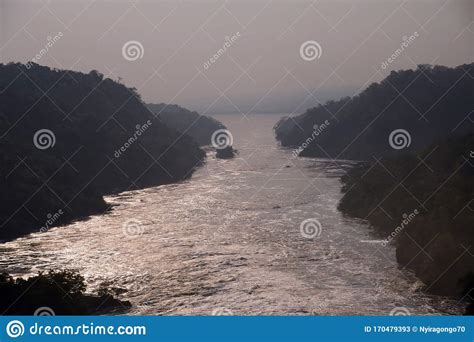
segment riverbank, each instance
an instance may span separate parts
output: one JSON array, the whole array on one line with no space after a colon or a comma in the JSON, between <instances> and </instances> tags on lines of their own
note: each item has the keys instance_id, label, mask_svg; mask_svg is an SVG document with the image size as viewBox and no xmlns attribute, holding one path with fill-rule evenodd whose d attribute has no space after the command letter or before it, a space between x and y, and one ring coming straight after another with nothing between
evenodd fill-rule
<instances>
[{"instance_id":1,"label":"riverbank","mask_svg":"<svg viewBox=\"0 0 474 342\"><path fill-rule=\"evenodd\" d=\"M467 119L474 106L474 97L472 97L474 63L453 67L421 65L414 69L393 71L382 81L371 84L357 95L346 97L307 109L305 113L281 119L274 127L276 139L284 146L293 148L296 155L333 159L370 160L384 156L397 156L401 153L416 153L440 139L444 139L450 136L472 133L472 126Z\"/></svg>"},{"instance_id":2,"label":"riverbank","mask_svg":"<svg viewBox=\"0 0 474 342\"><path fill-rule=\"evenodd\" d=\"M474 145L474 134L459 138L453 138L432 146L418 155L406 155L396 158L384 158L372 163L365 163L349 171L342 179L344 196L337 207L345 214L366 220L374 227L378 237L383 238L381 248L391 245L395 245L397 261L402 268L413 271L424 284L423 289L430 293L454 297L467 303L472 302L472 291L474 291L474 257L472 249L474 242L472 231L474 224L474 217L469 206L474 196L474 173L471 152Z\"/></svg>"},{"instance_id":3,"label":"riverbank","mask_svg":"<svg viewBox=\"0 0 474 342\"><path fill-rule=\"evenodd\" d=\"M473 103L471 94L474 84L470 73L474 67L472 63L454 67L419 65L413 70L392 71L384 80L370 85L358 95L348 97L309 109L303 114L290 118L283 118L274 127L276 138L284 147L293 148L293 156L328 158L336 161L342 158L365 161L360 165L350 170L342 179L344 196L338 206L339 210L349 217L363 219L370 223L377 236L383 240L382 249L389 245L395 245L397 261L403 270L413 271L424 284L424 288L427 292L463 300L472 300L470 293L474 286L474 255L471 249L474 244L474 235L470 229L474 224L471 205L474 195L472 185L474 181L472 155L473 148L472 127L467 120L466 113L470 113Z\"/></svg>"},{"instance_id":4,"label":"riverbank","mask_svg":"<svg viewBox=\"0 0 474 342\"><path fill-rule=\"evenodd\" d=\"M119 298L131 302L130 315L208 315L229 311L236 315L388 315L394 308L404 307L413 314L432 315L460 314L464 310L455 300L426 294L418 290L414 276L397 268L394 248L381 249L363 221L343 216L336 208L341 198L339 175L343 172L338 164L306 158L293 159L291 152L276 145L270 128L278 120L277 116L253 115L244 121L241 115L222 115L215 117L231 131L239 154L233 159L212 158L213 151L209 150L206 164L197 170L189 181L125 192L104 198L114 207L104 215L96 215L85 221L27 236L1 245L0 267L12 275L24 277L36 274L40 270L73 268L84 276L90 293L97 293L103 283L126 290ZM300 225L306 219L318 219L322 227L319 236L302 236ZM132 219L138 229L124 232L123 224Z\"/></svg>"},{"instance_id":5,"label":"riverbank","mask_svg":"<svg viewBox=\"0 0 474 342\"><path fill-rule=\"evenodd\" d=\"M130 302L121 300L114 297L119 291L105 287L101 288L96 295L86 293L86 285L83 276L73 271L66 270L64 271L51 271L26 278L14 278L5 273L0 273L0 291L2 295L0 298L0 313L3 315L33 315L37 316L72 315L86 315L109 314L115 312L125 312L129 310L131 306Z\"/></svg>"},{"instance_id":6,"label":"riverbank","mask_svg":"<svg viewBox=\"0 0 474 342\"><path fill-rule=\"evenodd\" d=\"M9 63L0 65L0 88L5 89L0 95L0 156L0 204L2 208L0 215L0 240L5 241L14 239L30 233L47 231L53 227L65 225L87 216L106 212L111 207L102 197L114 193L183 181L191 177L196 168L204 163L205 153L192 138L166 126L146 107L137 91L109 78L94 70L88 73L54 69L34 64ZM39 89L49 89L47 98Z\"/></svg>"}]
</instances>

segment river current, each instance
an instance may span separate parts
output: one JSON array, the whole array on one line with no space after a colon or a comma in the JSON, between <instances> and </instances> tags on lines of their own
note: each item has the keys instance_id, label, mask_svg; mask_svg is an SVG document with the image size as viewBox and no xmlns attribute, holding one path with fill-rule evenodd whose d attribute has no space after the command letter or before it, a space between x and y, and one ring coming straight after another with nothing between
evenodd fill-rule
<instances>
[{"instance_id":1,"label":"river current","mask_svg":"<svg viewBox=\"0 0 474 342\"><path fill-rule=\"evenodd\" d=\"M393 246L382 247L364 221L344 217L337 209L341 185L338 177L351 162L293 158L292 151L278 147L271 128L280 117L272 115L222 115L216 117L230 129L238 155L234 160L217 160L209 150L206 164L197 170L191 179L181 183L128 192L105 198L113 206L110 212L62 227L54 228L44 233L35 233L0 246L0 267L17 276L31 274L41 270L75 268L85 276L90 292L103 284L128 290L120 297L132 302L131 314L158 315L200 315L223 314L246 315L387 315L391 313L428 314L460 314L463 308L455 301L422 293L415 277L397 265ZM316 219L321 225L320 234L310 238L301 233L299 224L308 219Z\"/></svg>"}]
</instances>

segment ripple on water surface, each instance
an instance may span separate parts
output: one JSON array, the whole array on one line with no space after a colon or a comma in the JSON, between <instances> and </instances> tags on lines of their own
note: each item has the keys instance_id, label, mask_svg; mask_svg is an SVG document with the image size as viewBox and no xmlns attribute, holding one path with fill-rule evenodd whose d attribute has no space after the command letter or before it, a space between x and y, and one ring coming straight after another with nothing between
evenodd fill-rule
<instances>
[{"instance_id":1,"label":"ripple on water surface","mask_svg":"<svg viewBox=\"0 0 474 342\"><path fill-rule=\"evenodd\" d=\"M134 304L132 314L232 314L319 315L372 314L387 315L394 307L403 307L413 314L439 314L460 313L462 309L457 303L440 297L428 296L418 290L420 285L412 275L398 270L392 247L382 248L369 233L363 221L344 218L336 209L340 196L340 183L337 177L353 163L344 161L337 164L305 158L294 159L291 152L277 147L270 129L278 118L273 116L251 116L249 121L241 120L240 116L220 116L232 132L239 155L235 160L216 160L209 154L207 164L198 170L190 180L181 183L119 194L106 199L115 206L109 213L40 234L35 234L7 243L0 247L0 267L13 274L22 275L46 269L76 268L85 276L91 291L104 282L128 290L123 296ZM311 239L303 237L300 231L301 221L316 218L321 225L320 235ZM132 220L139 225L138 234L130 234L130 230L124 230L124 224Z\"/></svg>"}]
</instances>

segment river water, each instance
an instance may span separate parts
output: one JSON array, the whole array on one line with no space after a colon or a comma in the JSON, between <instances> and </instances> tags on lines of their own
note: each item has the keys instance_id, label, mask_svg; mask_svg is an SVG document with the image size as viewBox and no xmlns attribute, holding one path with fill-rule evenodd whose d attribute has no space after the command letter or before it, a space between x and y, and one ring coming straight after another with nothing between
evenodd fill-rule
<instances>
[{"instance_id":1,"label":"river water","mask_svg":"<svg viewBox=\"0 0 474 342\"><path fill-rule=\"evenodd\" d=\"M84 275L92 292L103 282L128 290L122 296L134 304L130 314L161 315L199 315L222 314L249 315L387 315L391 312L417 314L460 314L463 308L455 302L441 297L429 296L419 291L420 285L412 275L398 268L393 247L382 247L375 239L364 222L344 217L335 209L341 197L339 176L350 163L346 162L331 163L327 161L292 157L291 151L280 148L275 141L272 128L279 116L253 115L246 119L239 115L215 116L226 125L232 133L239 156L232 160L216 160L209 151L206 165L200 168L190 180L180 183L124 193L106 198L114 206L109 213L3 244L0 248L0 268L14 275L24 275L47 269L75 268ZM300 232L300 224L306 219L317 219L321 225L320 235L309 239Z\"/></svg>"}]
</instances>

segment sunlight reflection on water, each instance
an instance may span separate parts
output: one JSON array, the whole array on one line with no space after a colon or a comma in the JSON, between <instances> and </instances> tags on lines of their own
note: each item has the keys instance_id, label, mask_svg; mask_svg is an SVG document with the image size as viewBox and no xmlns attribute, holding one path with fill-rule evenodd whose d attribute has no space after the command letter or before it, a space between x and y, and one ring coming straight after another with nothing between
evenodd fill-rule
<instances>
[{"instance_id":1,"label":"sunlight reflection on water","mask_svg":"<svg viewBox=\"0 0 474 342\"><path fill-rule=\"evenodd\" d=\"M209 315L218 310L228 310L235 314L321 315L370 314L387 315L395 307L405 307L413 314L435 314L460 313L462 308L453 301L426 295L417 291L419 284L412 276L398 270L392 247L382 248L369 233L363 221L344 218L336 209L340 196L339 167L327 168L327 163L304 158L292 159L291 151L278 148L271 130L278 116L253 115L248 122L237 115L218 116L233 133L235 147L241 152L235 160L217 160L208 152L208 163L196 172L192 179L182 183L123 193L106 199L116 205L110 213L7 243L1 246L0 265L10 273L20 275L47 269L76 268L85 276L91 291L104 282L129 290L123 296L134 304L132 314L188 314ZM308 240L300 235L299 224L307 218L316 218L322 225L321 236ZM122 225L131 218L142 224L142 233L135 236L124 235Z\"/></svg>"}]
</instances>

